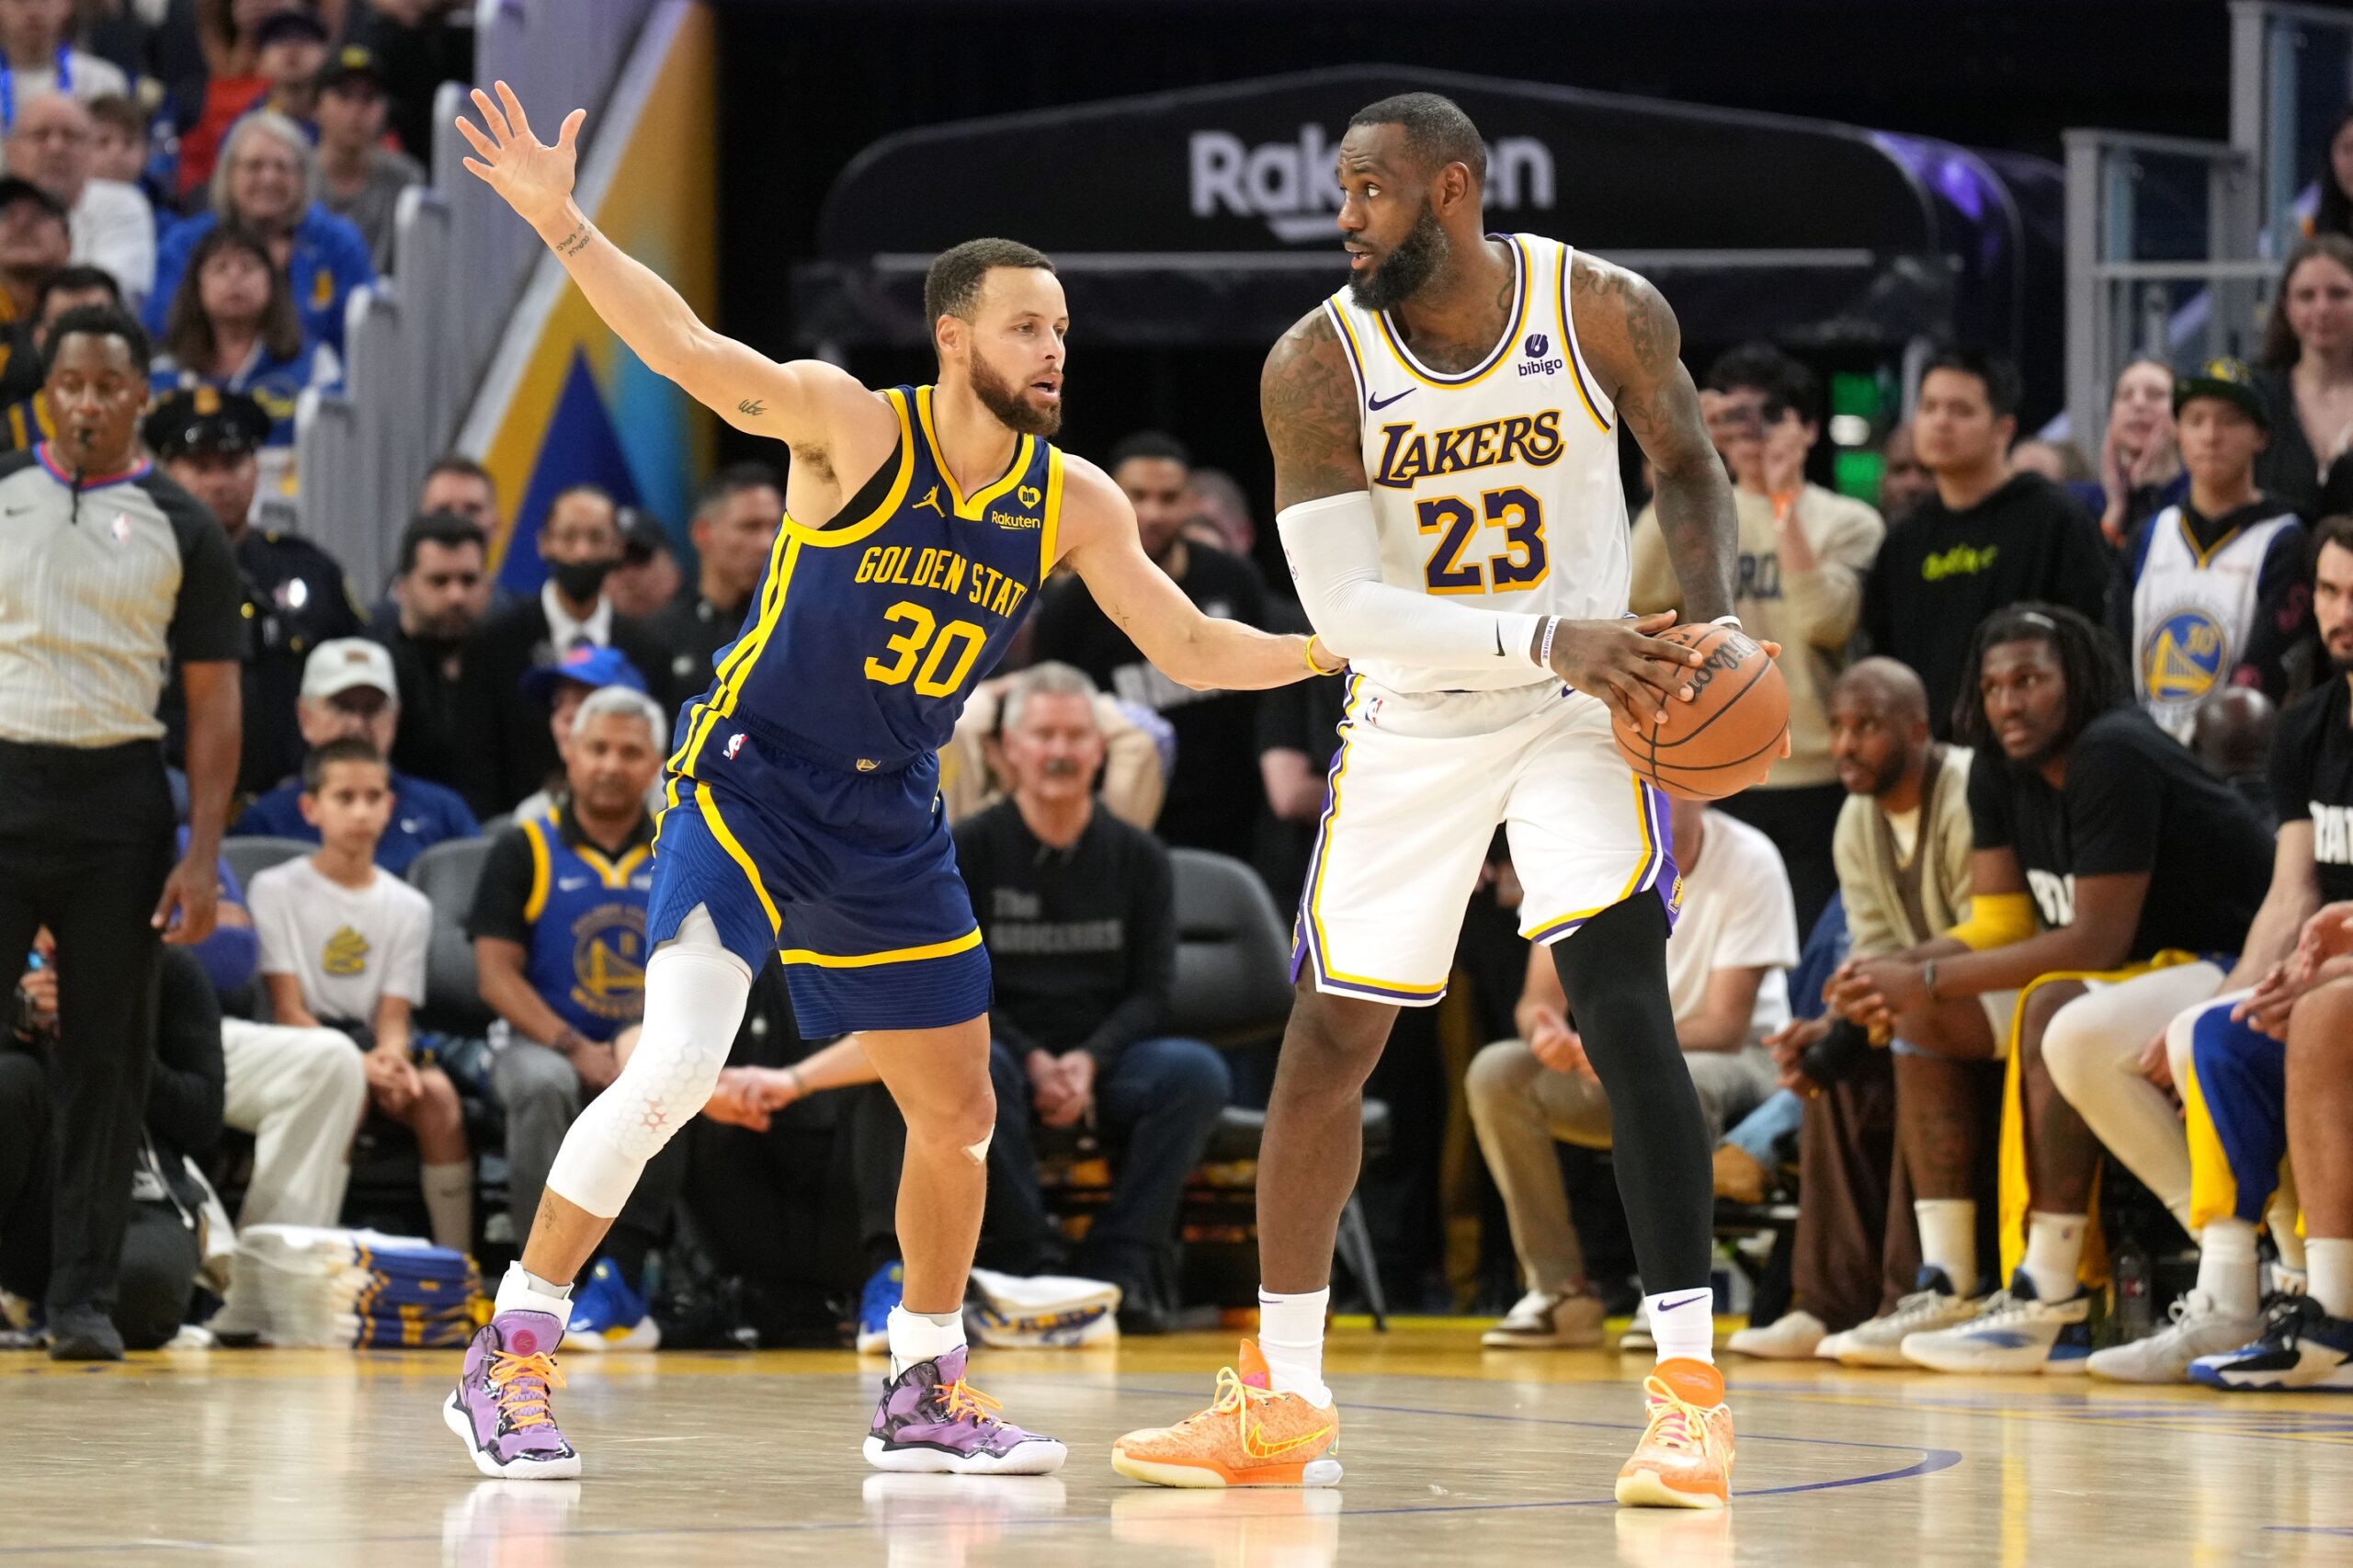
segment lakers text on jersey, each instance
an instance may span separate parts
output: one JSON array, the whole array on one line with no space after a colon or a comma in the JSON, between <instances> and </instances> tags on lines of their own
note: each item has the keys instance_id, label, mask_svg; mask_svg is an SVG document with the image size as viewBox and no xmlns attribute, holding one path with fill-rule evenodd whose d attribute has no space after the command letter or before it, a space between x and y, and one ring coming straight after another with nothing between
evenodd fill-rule
<instances>
[{"instance_id":1,"label":"lakers text on jersey","mask_svg":"<svg viewBox=\"0 0 2353 1568\"><path fill-rule=\"evenodd\" d=\"M1654 892L1671 910L1676 882L1663 796L1636 779L1612 744L1607 709L1524 661L1500 661L1493 672L1434 671L1381 658L1377 650L1352 660L1348 704L1296 931L1294 973L1312 972L1320 990L1409 1005L1431 1005L1443 994L1463 910L1497 824L1505 824L1522 886L1521 934L1541 942L1560 941L1612 903ZM1628 537L1612 405L1581 355L1570 304L1571 249L1547 238L1506 235L1516 281L1505 329L1489 353L1470 369L1444 373L1421 363L1392 315L1362 309L1344 289L1324 307L1346 350L1360 398L1363 459L1380 538L1383 581L1396 587L1509 611L1610 619L1627 613Z\"/></svg>"},{"instance_id":2,"label":"lakers text on jersey","mask_svg":"<svg viewBox=\"0 0 2353 1568\"><path fill-rule=\"evenodd\" d=\"M812 1036L861 1029L930 1028L964 1021L986 1010L990 974L938 800L937 759L972 687L993 668L1030 608L1056 551L1063 459L1051 444L1023 435L1004 474L969 497L961 494L938 448L927 386L882 392L901 425L896 452L832 522L817 526L786 516L739 639L718 653L712 686L679 717L657 840L650 939L665 941L697 906L705 907L726 945L756 971L774 951L783 960L800 1028Z\"/></svg>"}]
</instances>

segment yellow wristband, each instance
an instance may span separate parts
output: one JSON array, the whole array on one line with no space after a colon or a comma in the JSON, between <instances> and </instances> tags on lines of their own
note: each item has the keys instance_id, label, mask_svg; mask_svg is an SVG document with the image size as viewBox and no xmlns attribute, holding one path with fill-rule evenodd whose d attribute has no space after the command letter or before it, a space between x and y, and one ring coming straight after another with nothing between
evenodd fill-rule
<instances>
[{"instance_id":1,"label":"yellow wristband","mask_svg":"<svg viewBox=\"0 0 2353 1568\"><path fill-rule=\"evenodd\" d=\"M1317 664L1314 657L1314 651L1318 637L1311 632L1302 647L1303 660L1312 675L1322 676L1338 673L1337 668L1327 670Z\"/></svg>"}]
</instances>

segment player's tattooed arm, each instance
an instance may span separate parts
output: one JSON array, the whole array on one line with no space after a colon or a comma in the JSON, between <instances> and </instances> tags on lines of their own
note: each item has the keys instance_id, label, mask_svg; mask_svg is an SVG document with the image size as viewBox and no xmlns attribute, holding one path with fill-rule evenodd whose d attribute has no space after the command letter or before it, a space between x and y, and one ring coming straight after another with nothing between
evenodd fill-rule
<instances>
[{"instance_id":1,"label":"player's tattooed arm","mask_svg":"<svg viewBox=\"0 0 2353 1568\"><path fill-rule=\"evenodd\" d=\"M1263 369L1261 391L1262 417L1275 461L1277 510L1302 502L1369 488L1361 451L1361 418L1355 381L1345 360L1345 351L1326 312L1318 308L1279 338Z\"/></svg>"},{"instance_id":2,"label":"player's tattooed arm","mask_svg":"<svg viewBox=\"0 0 2353 1568\"><path fill-rule=\"evenodd\" d=\"M1731 485L1705 427L1694 382L1679 358L1679 324L1657 289L1635 274L1581 254L1574 257L1572 307L1577 340L1654 471L1656 514L1690 620L1705 621L1733 613L1733 570L1737 549L1737 521Z\"/></svg>"}]
</instances>

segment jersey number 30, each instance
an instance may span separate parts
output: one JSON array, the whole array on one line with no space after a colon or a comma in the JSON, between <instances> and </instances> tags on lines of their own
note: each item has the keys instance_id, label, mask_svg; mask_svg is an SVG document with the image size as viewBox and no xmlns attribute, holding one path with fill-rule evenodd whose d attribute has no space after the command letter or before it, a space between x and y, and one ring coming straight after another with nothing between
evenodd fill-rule
<instances>
[{"instance_id":1,"label":"jersey number 30","mask_svg":"<svg viewBox=\"0 0 2353 1568\"><path fill-rule=\"evenodd\" d=\"M986 633L977 625L959 619L940 627L929 610L913 602L900 601L884 612L885 623L904 624L909 629L890 638L885 650L896 657L887 665L881 657L870 657L863 666L868 678L889 686L905 683L912 674L915 692L928 697L947 697L958 690L973 667L986 642Z\"/></svg>"},{"instance_id":2,"label":"jersey number 30","mask_svg":"<svg viewBox=\"0 0 2353 1568\"><path fill-rule=\"evenodd\" d=\"M1483 492L1476 510L1466 497L1439 497L1420 501L1416 509L1420 533L1439 536L1424 569L1427 593L1449 595L1513 591L1531 587L1543 580L1549 570L1540 503L1524 488L1509 487ZM1482 562L1462 561L1482 524L1503 528L1506 551Z\"/></svg>"}]
</instances>

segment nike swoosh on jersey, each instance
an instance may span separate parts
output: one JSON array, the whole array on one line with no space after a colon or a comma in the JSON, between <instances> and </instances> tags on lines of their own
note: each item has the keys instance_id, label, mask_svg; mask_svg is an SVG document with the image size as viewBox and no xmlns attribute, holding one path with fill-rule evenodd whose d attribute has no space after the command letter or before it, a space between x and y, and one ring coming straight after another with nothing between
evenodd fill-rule
<instances>
[{"instance_id":1,"label":"nike swoosh on jersey","mask_svg":"<svg viewBox=\"0 0 2353 1568\"><path fill-rule=\"evenodd\" d=\"M1368 409L1376 412L1390 406L1418 389L1409 386L1404 391L1386 399L1368 395Z\"/></svg>"}]
</instances>

